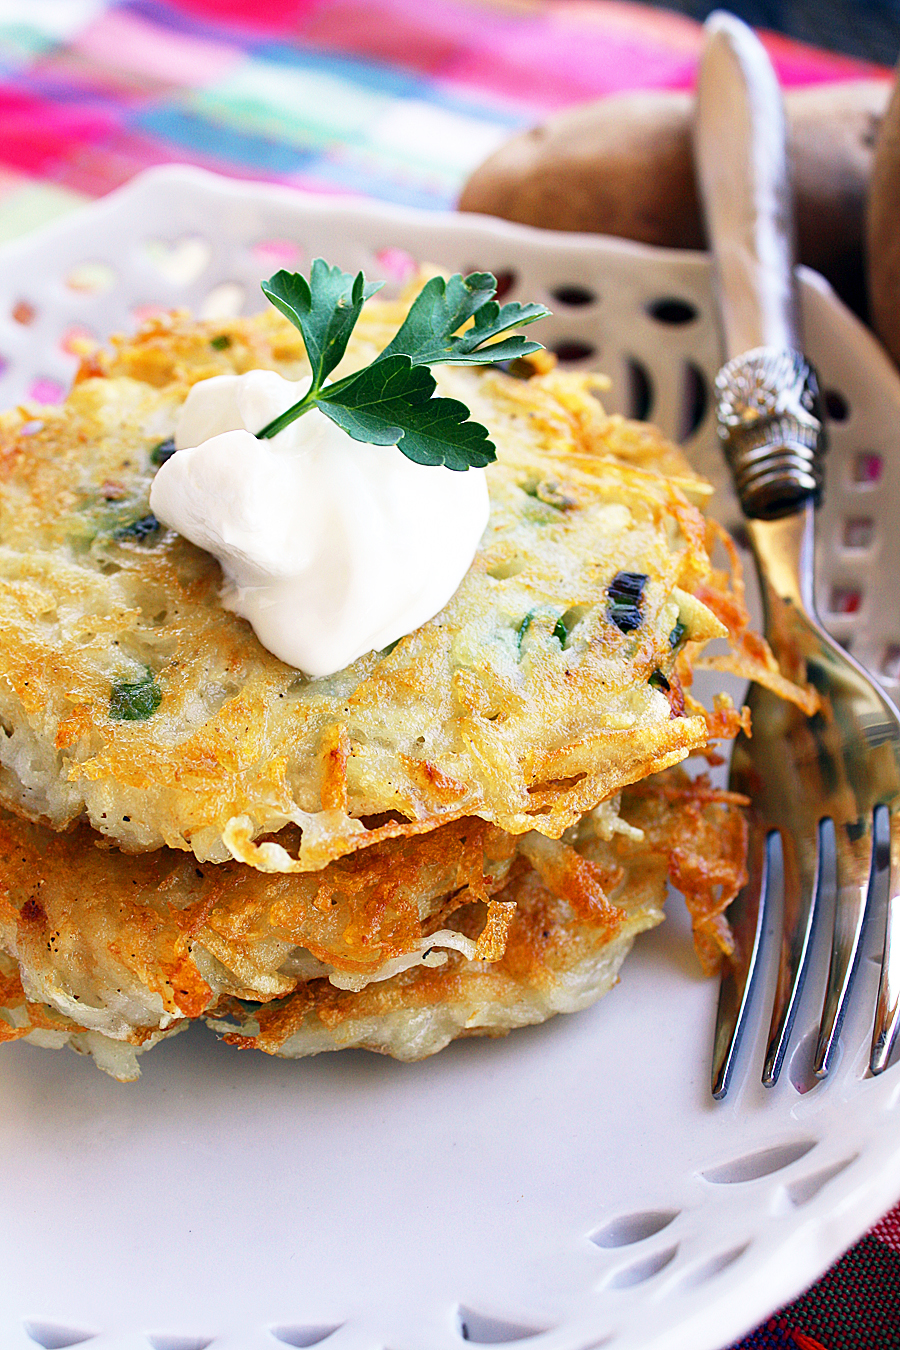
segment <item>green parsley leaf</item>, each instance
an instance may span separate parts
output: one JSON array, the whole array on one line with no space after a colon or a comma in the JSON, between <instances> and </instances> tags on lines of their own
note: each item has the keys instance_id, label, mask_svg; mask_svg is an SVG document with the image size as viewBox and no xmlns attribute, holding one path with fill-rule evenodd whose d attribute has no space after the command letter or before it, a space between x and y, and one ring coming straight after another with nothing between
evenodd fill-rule
<instances>
[{"instance_id":1,"label":"green parsley leaf","mask_svg":"<svg viewBox=\"0 0 900 1350\"><path fill-rule=\"evenodd\" d=\"M417 463L464 471L470 467L482 467L495 458L495 450L484 427L467 419L470 410L458 400L432 397L436 384L426 367L412 365L408 356L398 354L365 368L353 380L323 390L316 402L320 410L356 440L382 445L397 444L402 453Z\"/></svg>"},{"instance_id":2,"label":"green parsley leaf","mask_svg":"<svg viewBox=\"0 0 900 1350\"><path fill-rule=\"evenodd\" d=\"M381 445L395 444L408 458L426 465L441 465L459 471L488 464L497 456L485 428L468 419L470 410L456 400L432 397L436 384L425 368L435 364L483 364L514 359L542 349L518 335L502 338L510 329L534 322L550 313L542 305L510 303L501 307L494 299L498 282L489 272L431 278L420 293L395 337L369 366L329 385L325 382L342 358L365 301L381 287L367 282L361 271L355 277L316 258L308 281L301 275L280 271L261 285L266 296L302 332L312 370L311 384L303 398L256 433L258 438L271 438L315 406L356 440ZM456 331L471 320L471 325L463 334Z\"/></svg>"},{"instance_id":3,"label":"green parsley leaf","mask_svg":"<svg viewBox=\"0 0 900 1350\"><path fill-rule=\"evenodd\" d=\"M397 353L406 353L415 365L450 364L485 364L517 358L541 349L541 345L518 336L482 348L482 344L512 328L524 326L548 315L549 311L542 305L511 303L501 307L493 298L498 284L491 273L473 273L466 277L456 274L447 280L439 276L430 279L414 301L402 326L392 341L377 358L377 362ZM458 329L470 319L474 319L472 326L456 336Z\"/></svg>"},{"instance_id":4,"label":"green parsley leaf","mask_svg":"<svg viewBox=\"0 0 900 1350\"><path fill-rule=\"evenodd\" d=\"M363 272L352 275L326 263L322 258L313 261L309 283L302 275L281 270L262 284L262 290L270 300L302 333L312 371L312 387L317 390L343 357L351 333L358 319L364 302L381 288L384 283L366 283Z\"/></svg>"}]
</instances>

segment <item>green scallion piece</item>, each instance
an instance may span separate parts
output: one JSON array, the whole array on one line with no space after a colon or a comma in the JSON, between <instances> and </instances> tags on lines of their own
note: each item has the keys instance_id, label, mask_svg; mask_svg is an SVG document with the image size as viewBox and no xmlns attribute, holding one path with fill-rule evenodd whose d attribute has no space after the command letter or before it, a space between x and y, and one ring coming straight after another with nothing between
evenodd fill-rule
<instances>
[{"instance_id":1,"label":"green scallion piece","mask_svg":"<svg viewBox=\"0 0 900 1350\"><path fill-rule=\"evenodd\" d=\"M672 649L677 648L682 641L687 631L687 625L678 619L669 636L669 644Z\"/></svg>"},{"instance_id":2,"label":"green scallion piece","mask_svg":"<svg viewBox=\"0 0 900 1350\"><path fill-rule=\"evenodd\" d=\"M113 538L120 540L131 540L141 544L145 543L160 532L160 524L154 514L148 513L143 516L118 528L114 531Z\"/></svg>"},{"instance_id":3,"label":"green scallion piece","mask_svg":"<svg viewBox=\"0 0 900 1350\"><path fill-rule=\"evenodd\" d=\"M530 610L523 618L517 630L518 635L517 642L518 649L521 651L522 642L531 624L537 610Z\"/></svg>"},{"instance_id":4,"label":"green scallion piece","mask_svg":"<svg viewBox=\"0 0 900 1350\"><path fill-rule=\"evenodd\" d=\"M628 572L620 572L613 578L607 590L608 600L608 618L625 634L640 627L642 622L641 608L644 588L648 579L646 575Z\"/></svg>"},{"instance_id":5,"label":"green scallion piece","mask_svg":"<svg viewBox=\"0 0 900 1350\"><path fill-rule=\"evenodd\" d=\"M175 439L171 437L159 443L151 450L149 458L151 463L157 466L161 466L176 452Z\"/></svg>"},{"instance_id":6,"label":"green scallion piece","mask_svg":"<svg viewBox=\"0 0 900 1350\"><path fill-rule=\"evenodd\" d=\"M112 684L110 698L109 715L112 720L145 721L156 712L162 702L162 695L152 671L147 670L141 679L134 681L117 681Z\"/></svg>"}]
</instances>

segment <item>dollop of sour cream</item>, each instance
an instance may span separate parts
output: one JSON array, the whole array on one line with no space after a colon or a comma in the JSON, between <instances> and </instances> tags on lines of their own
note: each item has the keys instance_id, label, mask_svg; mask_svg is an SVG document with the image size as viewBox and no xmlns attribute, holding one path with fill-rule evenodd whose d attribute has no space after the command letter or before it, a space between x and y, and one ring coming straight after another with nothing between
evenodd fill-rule
<instances>
[{"instance_id":1,"label":"dollop of sour cream","mask_svg":"<svg viewBox=\"0 0 900 1350\"><path fill-rule=\"evenodd\" d=\"M451 599L472 561L489 516L486 480L481 468L461 472L413 463L397 448L357 442L314 408L271 439L259 440L254 434L303 397L308 383L287 381L273 371L256 370L240 376L216 376L193 386L176 422L175 443L178 451L159 468L151 489L150 506L157 519L217 558L224 573L222 604L248 619L265 648L312 679L332 674L370 650L380 650L429 620Z\"/></svg>"}]
</instances>

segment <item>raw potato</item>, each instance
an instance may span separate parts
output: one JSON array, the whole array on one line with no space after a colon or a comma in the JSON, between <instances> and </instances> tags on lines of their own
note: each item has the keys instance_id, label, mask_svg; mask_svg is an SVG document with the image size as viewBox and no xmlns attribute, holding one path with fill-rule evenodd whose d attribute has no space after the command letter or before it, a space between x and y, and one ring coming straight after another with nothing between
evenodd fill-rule
<instances>
[{"instance_id":1,"label":"raw potato","mask_svg":"<svg viewBox=\"0 0 900 1350\"><path fill-rule=\"evenodd\" d=\"M867 219L867 237L869 296L872 325L895 360L900 365L900 78L898 78L878 136L871 180Z\"/></svg>"},{"instance_id":2,"label":"raw potato","mask_svg":"<svg viewBox=\"0 0 900 1350\"><path fill-rule=\"evenodd\" d=\"M701 246L703 237L692 165L689 126L692 102L689 94L678 91L651 91L614 96L570 109L511 139L476 169L462 190L458 209L496 215L525 224L563 230L596 232L657 244L694 248Z\"/></svg>"},{"instance_id":3,"label":"raw potato","mask_svg":"<svg viewBox=\"0 0 900 1350\"><path fill-rule=\"evenodd\" d=\"M703 247L704 238L695 184L690 141L693 96L686 91L642 91L608 98L566 111L506 143L475 171L463 188L458 207L546 228L603 233L658 245L691 248ZM796 208L800 259L824 274L850 303L857 304L862 294L862 246L864 203L877 131L889 94L889 83L880 79L790 89L785 96L797 197Z\"/></svg>"}]
</instances>

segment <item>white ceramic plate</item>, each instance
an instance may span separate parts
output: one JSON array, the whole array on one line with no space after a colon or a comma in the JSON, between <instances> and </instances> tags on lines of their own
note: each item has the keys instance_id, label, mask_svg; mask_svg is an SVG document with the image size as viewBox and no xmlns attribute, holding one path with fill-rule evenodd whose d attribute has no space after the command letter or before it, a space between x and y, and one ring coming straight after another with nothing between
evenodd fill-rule
<instances>
[{"instance_id":1,"label":"white ceramic plate","mask_svg":"<svg viewBox=\"0 0 900 1350\"><path fill-rule=\"evenodd\" d=\"M767 1093L752 1072L724 1103L713 1103L706 1082L716 988L698 976L687 927L674 902L670 921L638 942L617 991L590 1011L496 1041L464 1041L419 1066L354 1052L291 1064L234 1051L198 1027L151 1052L136 1086L119 1086L76 1057L14 1045L0 1050L0 1208L8 1234L0 1274L0 1341L11 1350L89 1343L92 1350L264 1350L321 1344L328 1350L461 1350L462 1344L523 1343L537 1350L719 1350L811 1282L900 1196L900 1078L896 1069L867 1080L867 1015L877 985L878 923L870 924L840 1062L829 1082L807 1092L810 1043L825 952L809 981L783 1082ZM548 300L555 310L543 340L611 374L613 406L645 405L707 471L719 475L705 390L717 364L706 259L593 238L532 231L481 218L417 214L379 205L329 200L168 167L10 247L0 255L0 403L65 385L81 329L104 337L150 305L182 304L212 313L259 307L258 279L321 252L340 264L402 277L410 256L515 275L511 296ZM900 382L876 345L814 275L803 274L808 343L831 393L833 453L821 526L820 597L835 630L896 689L900 614L888 601L900 569L900 534L891 518L900 503ZM760 1064L762 1032L744 1059Z\"/></svg>"}]
</instances>

